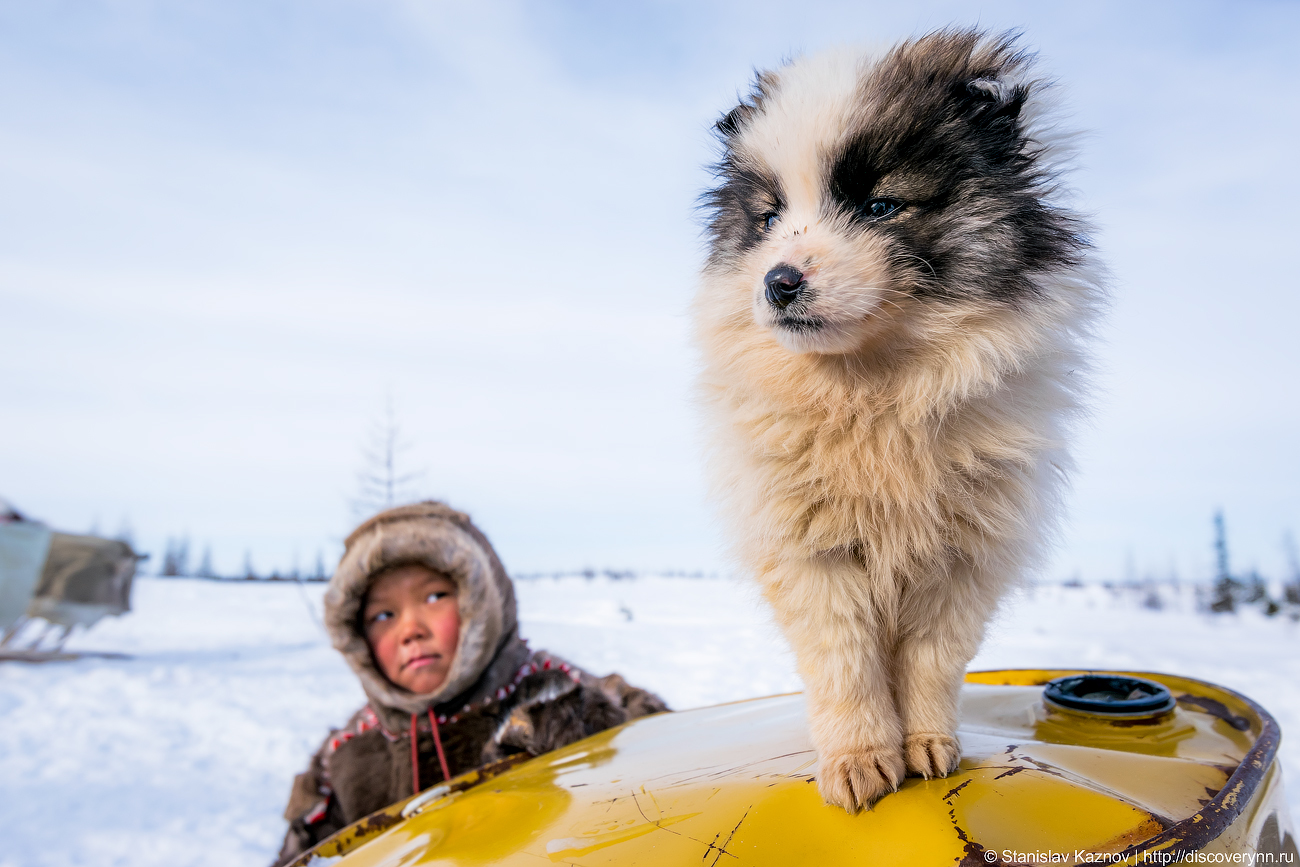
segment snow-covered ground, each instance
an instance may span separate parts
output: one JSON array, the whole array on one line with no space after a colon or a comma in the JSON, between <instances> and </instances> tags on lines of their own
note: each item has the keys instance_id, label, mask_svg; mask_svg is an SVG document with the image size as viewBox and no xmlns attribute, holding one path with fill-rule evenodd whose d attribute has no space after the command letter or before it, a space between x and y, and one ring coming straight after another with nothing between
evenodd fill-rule
<instances>
[{"instance_id":1,"label":"snow-covered ground","mask_svg":"<svg viewBox=\"0 0 1300 867\"><path fill-rule=\"evenodd\" d=\"M67 649L129 654L127 659L86 658L75 662L36 664L0 661L0 803L8 830L0 850L0 867L63 865L257 865L271 860L286 826L280 817L292 778L331 726L340 723L363 700L355 679L328 644L317 619L323 585L146 578L137 581L133 613L73 638ZM546 578L518 582L523 631L535 647L546 647L600 674L614 669L682 708L799 689L791 657L748 585L729 580L641 576L634 580ZM1196 613L1191 588L1164 591L1164 610L1143 609L1137 596L1096 587L1052 587L1028 590L1006 607L972 667L1084 667L1177 672L1219 683L1256 698L1276 716L1287 734L1281 750L1293 813L1300 813L1300 627L1286 617L1266 618L1254 611L1211 617Z\"/></svg>"}]
</instances>

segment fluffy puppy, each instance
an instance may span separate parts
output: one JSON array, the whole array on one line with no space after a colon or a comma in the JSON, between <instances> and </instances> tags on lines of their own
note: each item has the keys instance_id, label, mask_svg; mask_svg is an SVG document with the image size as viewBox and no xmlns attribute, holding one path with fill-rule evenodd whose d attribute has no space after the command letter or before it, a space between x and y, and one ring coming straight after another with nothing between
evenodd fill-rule
<instances>
[{"instance_id":1,"label":"fluffy puppy","mask_svg":"<svg viewBox=\"0 0 1300 867\"><path fill-rule=\"evenodd\" d=\"M877 57L844 51L808 58L759 75L752 94L716 124L723 146L716 188L706 195L711 245L694 314L704 365L700 386L713 436L712 468L740 559L755 574L797 656L819 759L818 782L824 800L854 812L897 788L906 774L942 778L959 766L957 698L963 675L999 599L1037 559L1052 522L1065 468L1063 432L1075 411L1083 342L1099 295L1081 222L1055 199L1059 162L1042 120L1043 84L1029 77L1030 58L1010 38L949 29L906 42Z\"/></svg>"}]
</instances>

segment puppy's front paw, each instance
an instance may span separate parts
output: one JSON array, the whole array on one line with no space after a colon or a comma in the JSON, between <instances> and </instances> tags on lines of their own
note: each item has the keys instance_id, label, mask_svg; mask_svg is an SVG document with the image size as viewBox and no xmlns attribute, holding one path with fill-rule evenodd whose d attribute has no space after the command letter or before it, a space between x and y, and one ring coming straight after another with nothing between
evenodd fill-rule
<instances>
[{"instance_id":1,"label":"puppy's front paw","mask_svg":"<svg viewBox=\"0 0 1300 867\"><path fill-rule=\"evenodd\" d=\"M947 735L927 733L917 733L906 736L903 750L908 774L928 779L945 777L957 769L961 756L961 747L956 739Z\"/></svg>"},{"instance_id":2,"label":"puppy's front paw","mask_svg":"<svg viewBox=\"0 0 1300 867\"><path fill-rule=\"evenodd\" d=\"M897 790L905 775L905 765L902 755L896 750L867 748L848 752L823 752L819 760L818 783L819 792L827 803L841 807L850 813L855 813L861 808L867 808L882 796Z\"/></svg>"}]
</instances>

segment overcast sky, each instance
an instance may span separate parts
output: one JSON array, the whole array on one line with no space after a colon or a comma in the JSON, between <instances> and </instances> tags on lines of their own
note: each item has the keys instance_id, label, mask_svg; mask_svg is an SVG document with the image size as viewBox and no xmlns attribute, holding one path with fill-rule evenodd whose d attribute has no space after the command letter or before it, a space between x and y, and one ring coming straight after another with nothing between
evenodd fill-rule
<instances>
[{"instance_id":1,"label":"overcast sky","mask_svg":"<svg viewBox=\"0 0 1300 867\"><path fill-rule=\"evenodd\" d=\"M248 551L259 572L335 559L351 523L363 450L390 397L406 441L405 469L424 472L410 492L444 498L475 516L516 573L582 567L728 569L703 484L687 313L703 251L696 201L715 153L708 126L746 89L753 70L835 44L881 45L951 23L1020 29L1060 88L1083 139L1076 202L1094 218L1114 297L1099 347L1094 419L1080 437L1070 521L1048 577L1210 573L1212 513L1225 509L1235 565L1283 575L1285 533L1300 530L1300 426L1297 280L1300 3L847 3L473 3L247 0L0 3L0 496L60 529L114 533L126 526L157 559L166 537L188 534L195 556L210 544L219 571L238 572Z\"/></svg>"}]
</instances>

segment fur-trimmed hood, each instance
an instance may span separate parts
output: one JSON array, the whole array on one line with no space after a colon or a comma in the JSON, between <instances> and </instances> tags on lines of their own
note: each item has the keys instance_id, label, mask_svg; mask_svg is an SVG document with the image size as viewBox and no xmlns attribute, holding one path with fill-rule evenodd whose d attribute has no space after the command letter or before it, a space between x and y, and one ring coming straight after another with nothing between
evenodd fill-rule
<instances>
[{"instance_id":1,"label":"fur-trimmed hood","mask_svg":"<svg viewBox=\"0 0 1300 867\"><path fill-rule=\"evenodd\" d=\"M430 501L390 509L365 521L345 541L345 552L325 593L325 624L334 647L343 655L360 680L369 701L387 730L401 731L411 716L433 708L457 708L471 703L508 682L528 657L527 647L519 637L513 585L490 543L466 515L440 503ZM389 681L377 667L361 626L361 609L374 576L387 567L411 563L423 565L452 579L457 584L460 631L455 658L443 684L430 694L416 694Z\"/></svg>"},{"instance_id":2,"label":"fur-trimmed hood","mask_svg":"<svg viewBox=\"0 0 1300 867\"><path fill-rule=\"evenodd\" d=\"M599 679L545 651L531 652L519 636L513 585L488 541L467 516L435 501L395 508L370 518L353 532L325 595L326 625L333 643L360 679L368 701L343 729L334 729L312 759L309 769L296 777L285 814L290 823L277 865L287 864L340 829L431 784L516 754L540 755L640 716L668 710L662 699L611 674ZM456 582L460 625L456 655L442 687L428 694L415 694L390 682L377 667L361 626L362 604L376 574L390 565L423 564Z\"/></svg>"}]
</instances>

